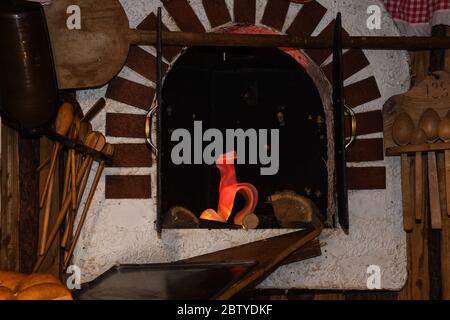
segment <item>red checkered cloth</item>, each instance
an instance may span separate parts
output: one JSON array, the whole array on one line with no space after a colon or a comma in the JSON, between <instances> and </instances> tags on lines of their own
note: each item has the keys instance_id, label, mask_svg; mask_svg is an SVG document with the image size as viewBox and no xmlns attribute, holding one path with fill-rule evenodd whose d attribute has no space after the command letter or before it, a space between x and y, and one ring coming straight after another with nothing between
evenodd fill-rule
<instances>
[{"instance_id":1,"label":"red checkered cloth","mask_svg":"<svg viewBox=\"0 0 450 320\"><path fill-rule=\"evenodd\" d=\"M450 25L450 0L384 0L386 8L397 23L401 32L410 35L420 35L429 34L433 25L443 24Z\"/></svg>"}]
</instances>

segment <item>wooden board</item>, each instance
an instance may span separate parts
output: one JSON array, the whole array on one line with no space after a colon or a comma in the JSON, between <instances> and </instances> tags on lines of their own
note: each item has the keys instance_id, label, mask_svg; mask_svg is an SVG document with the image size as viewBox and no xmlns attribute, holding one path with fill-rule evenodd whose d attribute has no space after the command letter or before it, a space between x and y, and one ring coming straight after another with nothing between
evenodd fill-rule
<instances>
[{"instance_id":1,"label":"wooden board","mask_svg":"<svg viewBox=\"0 0 450 320\"><path fill-rule=\"evenodd\" d=\"M98 87L108 82L120 71L124 64L129 50L129 43L128 39L129 25L127 17L119 1L115 0L54 0L51 5L45 6L45 12L52 45L59 88L61 89ZM67 8L73 5L79 6L81 15L81 30L68 30L67 25L67 20L70 16L67 12Z\"/></svg>"},{"instance_id":2,"label":"wooden board","mask_svg":"<svg viewBox=\"0 0 450 320\"><path fill-rule=\"evenodd\" d=\"M218 295L215 299L222 300L229 299L239 292L243 289L264 279L271 271L282 263L287 257L312 240L319 236L322 229L318 228L295 232L251 243L205 255L200 256L185 260L185 262L221 262L244 261L256 261L257 265L253 267L245 277L236 282L225 291Z\"/></svg>"},{"instance_id":3,"label":"wooden board","mask_svg":"<svg viewBox=\"0 0 450 320\"><path fill-rule=\"evenodd\" d=\"M392 97L386 102L383 108L383 121L384 143L385 149L398 146L392 139L392 127L397 115L403 112L408 113L411 117L416 128L422 114L426 109L432 107L442 119L450 109L450 73L443 71L438 71L429 76L419 84L405 94Z\"/></svg>"},{"instance_id":4,"label":"wooden board","mask_svg":"<svg viewBox=\"0 0 450 320\"><path fill-rule=\"evenodd\" d=\"M1 133L1 202L0 225L0 270L19 271L19 230L17 227L17 221L19 221L20 192L19 187L19 155L19 135L16 131L2 124Z\"/></svg>"}]
</instances>

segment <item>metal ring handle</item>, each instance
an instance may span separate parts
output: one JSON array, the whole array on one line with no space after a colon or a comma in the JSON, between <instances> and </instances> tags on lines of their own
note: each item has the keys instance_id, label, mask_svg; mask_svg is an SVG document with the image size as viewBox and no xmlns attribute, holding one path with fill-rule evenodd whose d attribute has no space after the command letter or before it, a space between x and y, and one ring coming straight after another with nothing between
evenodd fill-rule
<instances>
[{"instance_id":1,"label":"metal ring handle","mask_svg":"<svg viewBox=\"0 0 450 320\"><path fill-rule=\"evenodd\" d=\"M348 149L352 143L356 140L356 136L357 122L355 112L350 108L345 105L344 106L348 112L351 118L351 135L349 140L346 144L344 149Z\"/></svg>"},{"instance_id":2,"label":"metal ring handle","mask_svg":"<svg viewBox=\"0 0 450 320\"><path fill-rule=\"evenodd\" d=\"M156 155L157 153L158 155L158 150L156 145L155 144L152 139L152 119L155 112L158 108L158 106L155 102L152 107L147 114L146 117L145 129L146 139L147 142L154 151Z\"/></svg>"}]
</instances>

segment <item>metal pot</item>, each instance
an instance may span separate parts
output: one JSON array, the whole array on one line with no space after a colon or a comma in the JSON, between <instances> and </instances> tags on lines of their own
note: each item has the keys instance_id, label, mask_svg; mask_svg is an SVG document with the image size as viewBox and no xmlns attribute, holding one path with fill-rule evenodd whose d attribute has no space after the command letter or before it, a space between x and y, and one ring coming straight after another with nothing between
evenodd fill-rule
<instances>
[{"instance_id":1,"label":"metal pot","mask_svg":"<svg viewBox=\"0 0 450 320\"><path fill-rule=\"evenodd\" d=\"M30 132L37 131L48 125L56 114L58 103L58 88L49 36L44 11L41 5L37 3L19 0L2 0L0 4L0 111L4 122L22 131Z\"/></svg>"}]
</instances>

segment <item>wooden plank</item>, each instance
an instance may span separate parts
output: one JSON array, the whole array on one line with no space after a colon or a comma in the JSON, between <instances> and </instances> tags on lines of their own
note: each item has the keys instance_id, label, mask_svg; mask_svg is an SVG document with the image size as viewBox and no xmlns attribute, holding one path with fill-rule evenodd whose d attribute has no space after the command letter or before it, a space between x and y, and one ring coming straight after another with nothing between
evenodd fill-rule
<instances>
[{"instance_id":1,"label":"wooden plank","mask_svg":"<svg viewBox=\"0 0 450 320\"><path fill-rule=\"evenodd\" d=\"M450 92L450 73L443 71L429 75L421 82L404 94L391 97L383 106L383 124L384 130L385 148L398 147L392 138L392 127L395 120L400 113L406 112L411 118L415 127L417 127L420 118L425 110L431 106L436 111L440 118L445 117L448 111L450 103L450 98L447 93Z\"/></svg>"},{"instance_id":2,"label":"wooden plank","mask_svg":"<svg viewBox=\"0 0 450 320\"><path fill-rule=\"evenodd\" d=\"M108 87L106 94L106 98L112 99L125 104L144 110L148 110L152 104L155 92L154 88L145 86L141 84L119 77L113 79Z\"/></svg>"},{"instance_id":3,"label":"wooden plank","mask_svg":"<svg viewBox=\"0 0 450 320\"><path fill-rule=\"evenodd\" d=\"M283 261L292 253L320 235L321 229L311 229L291 233L271 238L208 254L184 260L184 262L213 262L254 261L258 263L245 276L233 284L227 289L215 298L221 300L229 299L242 290L247 287L261 281Z\"/></svg>"},{"instance_id":4,"label":"wooden plank","mask_svg":"<svg viewBox=\"0 0 450 320\"><path fill-rule=\"evenodd\" d=\"M303 5L301 9L292 23L287 30L287 34L305 37L306 36L310 36L313 32L328 10L316 1L312 1Z\"/></svg>"},{"instance_id":5,"label":"wooden plank","mask_svg":"<svg viewBox=\"0 0 450 320\"><path fill-rule=\"evenodd\" d=\"M365 190L386 189L386 167L347 167L347 184L349 190Z\"/></svg>"},{"instance_id":6,"label":"wooden plank","mask_svg":"<svg viewBox=\"0 0 450 320\"><path fill-rule=\"evenodd\" d=\"M429 223L428 219L424 219L421 221L413 224L413 229L410 235L408 248L410 257L410 272L409 276L410 280L409 297L413 300L427 300L429 297L429 274L428 241L428 235ZM428 197L425 197L425 209L426 216L429 216L429 206ZM424 173L426 173L428 164L425 162L423 167ZM424 184L428 183L427 179L425 179Z\"/></svg>"},{"instance_id":7,"label":"wooden plank","mask_svg":"<svg viewBox=\"0 0 450 320\"><path fill-rule=\"evenodd\" d=\"M431 144L426 143L428 144L413 145L401 146L391 147L386 149L386 155L389 156L397 156L405 153L409 154L413 154L417 152L427 153L430 152L435 152L442 151L450 149L450 143L429 143Z\"/></svg>"},{"instance_id":8,"label":"wooden plank","mask_svg":"<svg viewBox=\"0 0 450 320\"><path fill-rule=\"evenodd\" d=\"M115 113L106 113L106 136L116 137L137 138L145 138L145 128L146 116L144 115L127 114Z\"/></svg>"},{"instance_id":9,"label":"wooden plank","mask_svg":"<svg viewBox=\"0 0 450 320\"><path fill-rule=\"evenodd\" d=\"M281 264L281 265L285 265L317 257L321 255L322 254L321 250L320 241L316 239L309 242L296 251L294 252L285 259Z\"/></svg>"},{"instance_id":10,"label":"wooden plank","mask_svg":"<svg viewBox=\"0 0 450 320\"><path fill-rule=\"evenodd\" d=\"M146 144L114 144L114 155L112 161L111 167L152 167L152 153L149 146Z\"/></svg>"},{"instance_id":11,"label":"wooden plank","mask_svg":"<svg viewBox=\"0 0 450 320\"><path fill-rule=\"evenodd\" d=\"M356 135L358 136L375 133L382 132L383 130L383 123L382 114L380 110L366 112L360 113L356 113L357 126L356 131ZM345 122L345 127L346 137L349 137L351 133L351 121L349 117L346 117Z\"/></svg>"},{"instance_id":12,"label":"wooden plank","mask_svg":"<svg viewBox=\"0 0 450 320\"><path fill-rule=\"evenodd\" d=\"M353 162L376 161L384 160L383 139L379 138L373 139L356 139L354 143L351 145L347 151L347 162Z\"/></svg>"},{"instance_id":13,"label":"wooden plank","mask_svg":"<svg viewBox=\"0 0 450 320\"><path fill-rule=\"evenodd\" d=\"M447 189L445 172L446 172L445 158L443 154L437 154L437 164L441 207L442 229L439 235L440 246L440 263L435 263L439 269L433 272L439 276L440 298L446 300L450 300L450 219L447 214L448 210L447 203L448 199L447 198L446 187ZM433 296L433 288L429 291ZM436 280L436 285L438 284Z\"/></svg>"},{"instance_id":14,"label":"wooden plank","mask_svg":"<svg viewBox=\"0 0 450 320\"><path fill-rule=\"evenodd\" d=\"M256 0L234 0L234 21L237 23L249 24L253 24L255 23L256 11Z\"/></svg>"},{"instance_id":15,"label":"wooden plank","mask_svg":"<svg viewBox=\"0 0 450 320\"><path fill-rule=\"evenodd\" d=\"M39 236L39 176L36 172L40 159L40 144L39 139L33 138L28 139L19 138L19 173L20 203L19 234L20 272L30 274L36 261L36 255Z\"/></svg>"},{"instance_id":16,"label":"wooden plank","mask_svg":"<svg viewBox=\"0 0 450 320\"><path fill-rule=\"evenodd\" d=\"M430 202L431 226L432 229L442 229L441 212L440 201L439 197L438 178L437 169L436 154L433 152L428 152L428 178L429 184L428 186Z\"/></svg>"},{"instance_id":17,"label":"wooden plank","mask_svg":"<svg viewBox=\"0 0 450 320\"><path fill-rule=\"evenodd\" d=\"M156 15L152 12L137 26L137 29L142 30L151 31L155 31L156 29L157 23L157 19ZM182 51L183 47L169 46L163 46L162 50L162 54L165 59L170 62ZM163 23L162 27L163 31L169 31L169 30Z\"/></svg>"},{"instance_id":18,"label":"wooden plank","mask_svg":"<svg viewBox=\"0 0 450 320\"><path fill-rule=\"evenodd\" d=\"M344 88L345 103L348 107L353 108L380 98L381 96L375 77L372 76L349 85Z\"/></svg>"},{"instance_id":19,"label":"wooden plank","mask_svg":"<svg viewBox=\"0 0 450 320\"><path fill-rule=\"evenodd\" d=\"M206 32L202 24L187 0L164 0L163 3L164 7L169 13L181 31L190 32Z\"/></svg>"},{"instance_id":20,"label":"wooden plank","mask_svg":"<svg viewBox=\"0 0 450 320\"><path fill-rule=\"evenodd\" d=\"M364 69L370 64L367 58L362 50L358 49L351 49L343 53L343 80L347 79L351 76ZM322 67L322 68L325 75L330 82L334 81L333 80L332 73L332 68L333 64L332 62Z\"/></svg>"},{"instance_id":21,"label":"wooden plank","mask_svg":"<svg viewBox=\"0 0 450 320\"><path fill-rule=\"evenodd\" d=\"M212 28L215 28L231 21L231 16L227 6L224 0L202 0L202 3L209 21Z\"/></svg>"},{"instance_id":22,"label":"wooden plank","mask_svg":"<svg viewBox=\"0 0 450 320\"><path fill-rule=\"evenodd\" d=\"M0 228L0 270L16 271L20 271L19 254L20 250L19 243L19 229L16 224L19 220L20 196L19 183L19 137L16 131L2 124L1 133L1 205Z\"/></svg>"},{"instance_id":23,"label":"wooden plank","mask_svg":"<svg viewBox=\"0 0 450 320\"><path fill-rule=\"evenodd\" d=\"M156 83L156 76L157 66L156 57L141 48L133 45L130 49L127 60L126 65L128 67L145 78L150 80ZM162 69L163 75L166 73L169 66L163 62L162 65Z\"/></svg>"},{"instance_id":24,"label":"wooden plank","mask_svg":"<svg viewBox=\"0 0 450 320\"><path fill-rule=\"evenodd\" d=\"M151 179L150 175L133 175L127 176L107 175L105 182L105 195L106 199L151 199Z\"/></svg>"},{"instance_id":25,"label":"wooden plank","mask_svg":"<svg viewBox=\"0 0 450 320\"><path fill-rule=\"evenodd\" d=\"M286 17L290 5L290 1L268 0L261 23L274 29L281 31L283 27Z\"/></svg>"},{"instance_id":26,"label":"wooden plank","mask_svg":"<svg viewBox=\"0 0 450 320\"><path fill-rule=\"evenodd\" d=\"M402 196L403 218L403 226L404 230L409 232L413 229L414 219L414 207L412 206L414 193L412 189L412 183L413 179L412 176L411 163L411 159L408 155L404 154L401 158L401 182Z\"/></svg>"}]
</instances>

